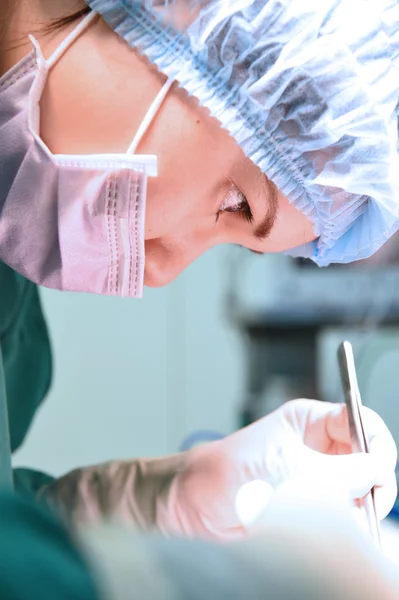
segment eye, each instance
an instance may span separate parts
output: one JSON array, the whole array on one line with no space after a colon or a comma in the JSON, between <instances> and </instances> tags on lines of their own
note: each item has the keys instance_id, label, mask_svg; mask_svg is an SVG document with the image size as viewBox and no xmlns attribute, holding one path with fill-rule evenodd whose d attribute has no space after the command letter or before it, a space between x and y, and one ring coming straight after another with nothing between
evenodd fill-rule
<instances>
[{"instance_id":1,"label":"eye","mask_svg":"<svg viewBox=\"0 0 399 600\"><path fill-rule=\"evenodd\" d=\"M254 222L253 221L253 217L250 206L244 194L236 187L232 187L227 194L220 207L218 213L217 217L219 219L220 213L224 212L235 213L239 213L244 219L250 223Z\"/></svg>"}]
</instances>

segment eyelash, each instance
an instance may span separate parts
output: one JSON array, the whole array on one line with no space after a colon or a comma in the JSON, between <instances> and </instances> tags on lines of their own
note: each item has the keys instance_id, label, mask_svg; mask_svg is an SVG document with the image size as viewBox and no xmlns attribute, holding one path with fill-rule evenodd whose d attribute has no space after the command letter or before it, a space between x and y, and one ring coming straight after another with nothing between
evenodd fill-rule
<instances>
[{"instance_id":1,"label":"eyelash","mask_svg":"<svg viewBox=\"0 0 399 600\"><path fill-rule=\"evenodd\" d=\"M228 194L234 194L237 198L235 207L225 208L223 210L222 206L227 199L227 196L216 215L216 221L217 223L220 217L223 212L236 213L247 222L253 224L253 215L249 203L244 195L241 191L236 188L232 188Z\"/></svg>"}]
</instances>

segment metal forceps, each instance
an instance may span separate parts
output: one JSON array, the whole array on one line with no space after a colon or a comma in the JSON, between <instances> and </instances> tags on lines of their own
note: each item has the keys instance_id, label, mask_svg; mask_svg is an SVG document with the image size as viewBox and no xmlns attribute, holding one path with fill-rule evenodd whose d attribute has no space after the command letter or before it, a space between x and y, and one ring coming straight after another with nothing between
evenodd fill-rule
<instances>
[{"instance_id":1,"label":"metal forceps","mask_svg":"<svg viewBox=\"0 0 399 600\"><path fill-rule=\"evenodd\" d=\"M342 384L344 393L348 416L350 434L352 447L352 452L369 452L369 448L366 434L363 423L361 412L362 404L358 385L352 345L348 341L344 341L338 348L338 359ZM374 488L362 500L368 522L370 533L377 546L381 547L380 527L376 511L374 495Z\"/></svg>"}]
</instances>

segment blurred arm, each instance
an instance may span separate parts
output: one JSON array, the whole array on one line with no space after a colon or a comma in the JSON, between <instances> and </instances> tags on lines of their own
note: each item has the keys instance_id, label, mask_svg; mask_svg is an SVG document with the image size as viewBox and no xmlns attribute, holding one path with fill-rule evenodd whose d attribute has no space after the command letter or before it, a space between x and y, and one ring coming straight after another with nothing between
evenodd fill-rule
<instances>
[{"instance_id":1,"label":"blurred arm","mask_svg":"<svg viewBox=\"0 0 399 600\"><path fill-rule=\"evenodd\" d=\"M38 493L38 499L48 504L71 525L93 524L105 519L116 518L126 524L130 524L140 529L148 529L154 526L161 527L170 502L169 491L175 476L186 466L186 452L174 455L155 459L140 459L128 461L113 461L98 465L77 469L42 487Z\"/></svg>"}]
</instances>

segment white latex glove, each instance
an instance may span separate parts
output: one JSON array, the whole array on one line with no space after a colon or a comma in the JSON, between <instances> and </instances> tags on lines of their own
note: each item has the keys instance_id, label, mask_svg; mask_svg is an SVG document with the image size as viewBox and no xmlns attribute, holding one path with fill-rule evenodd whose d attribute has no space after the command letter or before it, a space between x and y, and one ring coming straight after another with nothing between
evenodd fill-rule
<instances>
[{"instance_id":1,"label":"white latex glove","mask_svg":"<svg viewBox=\"0 0 399 600\"><path fill-rule=\"evenodd\" d=\"M296 400L287 403L266 417L224 439L192 450L188 453L185 468L173 478L167 493L157 507L157 525L164 533L230 540L242 536L245 532L236 510L237 495L242 486L254 480L264 480L274 489L281 485L296 479L304 486L308 481L309 489L326 487L353 501L361 498L376 485L376 502L379 519L384 518L390 512L396 497L396 481L394 472L397 456L395 443L383 421L374 411L363 407L364 423L369 440L370 454L352 454L345 406L311 400Z\"/></svg>"}]
</instances>

